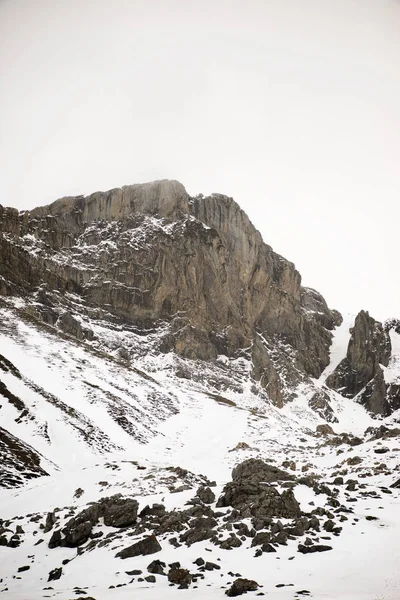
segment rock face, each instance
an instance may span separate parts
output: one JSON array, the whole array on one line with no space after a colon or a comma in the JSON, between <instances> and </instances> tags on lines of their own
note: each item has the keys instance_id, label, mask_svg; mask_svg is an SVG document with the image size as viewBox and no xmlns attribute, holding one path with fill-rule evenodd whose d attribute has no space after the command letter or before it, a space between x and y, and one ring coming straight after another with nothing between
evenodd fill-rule
<instances>
[{"instance_id":1,"label":"rock face","mask_svg":"<svg viewBox=\"0 0 400 600\"><path fill-rule=\"evenodd\" d=\"M116 557L123 559L129 558L142 555L148 555L153 554L158 552L162 549L155 535L150 535L130 546L125 548L117 553Z\"/></svg>"},{"instance_id":2,"label":"rock face","mask_svg":"<svg viewBox=\"0 0 400 600\"><path fill-rule=\"evenodd\" d=\"M382 366L387 367L391 356L391 343L389 335L381 323L372 318L366 311L361 311L356 317L354 326L351 331L351 335L346 356L331 375L327 378L326 384L348 398L353 398L358 395L359 400L371 413L386 415L391 413L391 407L387 395L387 386L385 382Z\"/></svg>"},{"instance_id":3,"label":"rock face","mask_svg":"<svg viewBox=\"0 0 400 600\"><path fill-rule=\"evenodd\" d=\"M293 264L277 254L266 244L247 216L232 198L219 194L191 198L180 182L165 180L147 184L133 185L87 196L63 198L47 206L20 213L0 206L0 295L17 294L32 298L31 315L83 340L93 338L93 332L83 327L78 314L72 314L64 304L66 291L78 295L84 310L107 310L111 316L139 329L164 329L156 350L195 360L213 361L221 354L233 359L245 352L252 365L252 377L266 392L270 400L279 406L292 397L289 388L319 376L328 363L332 329L342 320L338 312L330 311L319 292L301 286L301 278Z\"/></svg>"},{"instance_id":4,"label":"rock face","mask_svg":"<svg viewBox=\"0 0 400 600\"><path fill-rule=\"evenodd\" d=\"M257 591L259 585L256 581L243 578L237 578L233 583L231 587L226 592L227 597L234 597L245 594L250 591Z\"/></svg>"},{"instance_id":5,"label":"rock face","mask_svg":"<svg viewBox=\"0 0 400 600\"><path fill-rule=\"evenodd\" d=\"M281 481L294 481L293 476L259 459L250 459L236 466L232 472L232 481L226 484L216 507L225 507L230 506L238 510L242 517L253 517L257 519L267 519L273 517L292 518L301 517L301 510L292 490L286 490L281 494L270 483Z\"/></svg>"},{"instance_id":6,"label":"rock face","mask_svg":"<svg viewBox=\"0 0 400 600\"><path fill-rule=\"evenodd\" d=\"M87 542L92 532L92 527L98 523L99 518L104 517L104 525L118 528L130 526L136 523L138 507L138 503L135 499L129 498L124 498L119 494L109 497L103 498L82 511L67 522L62 531L63 537L60 530L55 530L49 542L49 547L54 548L59 546L70 547L77 547Z\"/></svg>"}]
</instances>

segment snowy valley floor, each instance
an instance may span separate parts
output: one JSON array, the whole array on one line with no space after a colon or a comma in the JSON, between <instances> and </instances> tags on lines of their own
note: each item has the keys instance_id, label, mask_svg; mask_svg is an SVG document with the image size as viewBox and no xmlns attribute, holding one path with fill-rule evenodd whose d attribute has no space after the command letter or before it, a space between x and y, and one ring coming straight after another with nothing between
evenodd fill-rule
<instances>
[{"instance_id":1,"label":"snowy valley floor","mask_svg":"<svg viewBox=\"0 0 400 600\"><path fill-rule=\"evenodd\" d=\"M45 542L34 547L42 532L32 535L38 524L22 519L25 541L18 549L1 549L1 596L18 600L35 600L39 598L77 598L85 595L73 593L75 586L97 600L135 598L155 599L181 596L200 599L224 597L224 590L233 579L227 572L238 573L263 585L260 589L267 597L285 600L299 597L297 591L308 590L313 598L331 600L398 600L400 596L400 577L398 567L400 563L400 500L398 490L394 489L391 494L382 493L379 498L362 498L355 492L354 512L344 526L342 534L332 539L333 551L308 555L298 554L296 540L280 547L279 552L254 558L254 548L249 548L251 540L234 550L222 550L207 541L174 549L168 542L162 543L162 551L153 556L143 556L122 560L113 557L120 544L86 553L75 559L77 549L57 548L50 550ZM223 405L200 394L192 395L182 395L181 412L164 422L161 433L145 446L138 445L136 451L79 471L63 472L50 478L39 479L18 490L0 492L2 518L6 519L38 511L44 512L57 506L84 505L90 501L119 492L140 498L140 507L163 500L168 509L183 507L185 502L194 496L195 489L171 494L165 489L155 495L146 476L158 473L166 466L179 466L217 481L217 491L228 478L233 464L250 456L260 456L279 465L287 458L296 461L297 468L310 461L328 480L330 471L338 463L357 453L364 461L372 462L374 442L346 450L338 457L330 445L318 449L318 440L308 437L306 444L300 443L301 430L291 430L284 417L275 420L258 417L245 410ZM157 584L135 581L123 587L108 589L112 585L128 583L133 578L124 572L140 568L146 575L146 567L154 557L169 563L179 561L185 567L193 569L192 562L200 556L220 565L221 569L208 574L204 581L199 580L197 589L181 590L169 586L165 576L157 576ZM306 511L309 502L322 503L322 495L315 496L311 488L302 485L295 487L295 495ZM60 580L47 583L48 572L61 565L64 558L74 559L63 567L63 575ZM376 489L380 484L386 486L396 478L378 475L364 481ZM390 441L384 444L392 449L385 454L385 462L397 461L396 442ZM242 441L258 449L228 452ZM79 499L73 497L76 487L85 491ZM18 567L29 565L30 569L19 574ZM108 483L101 488L98 482L106 478ZM377 516L377 520L367 521L365 516ZM124 461L136 461L143 469L138 470L137 465Z\"/></svg>"}]
</instances>

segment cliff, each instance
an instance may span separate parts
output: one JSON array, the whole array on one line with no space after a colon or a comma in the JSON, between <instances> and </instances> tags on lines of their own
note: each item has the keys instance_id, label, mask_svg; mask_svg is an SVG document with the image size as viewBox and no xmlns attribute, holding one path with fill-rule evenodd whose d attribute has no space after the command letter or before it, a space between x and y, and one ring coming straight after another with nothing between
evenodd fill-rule
<instances>
[{"instance_id":1,"label":"cliff","mask_svg":"<svg viewBox=\"0 0 400 600\"><path fill-rule=\"evenodd\" d=\"M63 198L47 206L19 213L15 210L0 207L0 251L2 259L0 267L0 294L17 295L32 299L32 313L46 322L76 335L84 338L86 334L71 324L77 315L60 318L60 310L69 294L78 295L85 311L99 309L138 329L163 331L157 342L157 352L172 352L187 359L215 361L221 354L233 359L244 353L252 363L252 379L260 382L271 400L279 406L292 396L293 388L300 383L319 376L328 363L332 329L342 320L338 312L330 310L318 292L301 286L301 277L292 263L277 254L263 242L261 235L233 199L219 194L191 198L180 182L165 180L82 196Z\"/></svg>"},{"instance_id":2,"label":"cliff","mask_svg":"<svg viewBox=\"0 0 400 600\"><path fill-rule=\"evenodd\" d=\"M391 382L389 377L385 377L385 369L389 366L392 353L392 346L389 331L396 328L395 320L384 325L370 316L367 311L360 311L355 320L354 326L350 331L351 335L348 346L346 357L342 360L334 371L326 380L326 385L348 398L355 398L373 414L386 416L400 407L400 387L395 382Z\"/></svg>"}]
</instances>

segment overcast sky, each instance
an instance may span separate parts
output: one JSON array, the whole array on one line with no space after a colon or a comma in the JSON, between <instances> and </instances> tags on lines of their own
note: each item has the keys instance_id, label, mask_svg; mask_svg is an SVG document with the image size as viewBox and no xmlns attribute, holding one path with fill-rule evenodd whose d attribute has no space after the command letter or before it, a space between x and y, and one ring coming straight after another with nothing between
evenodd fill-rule
<instances>
[{"instance_id":1,"label":"overcast sky","mask_svg":"<svg viewBox=\"0 0 400 600\"><path fill-rule=\"evenodd\" d=\"M365 309L378 318L400 316L399 239L400 209L400 2L394 0L143 0L0 0L0 204L28 209L66 195L82 194L160 178L180 179L190 194L220 192L234 197L246 211L269 245L295 263L306 284L322 292L331 306L347 312Z\"/></svg>"}]
</instances>

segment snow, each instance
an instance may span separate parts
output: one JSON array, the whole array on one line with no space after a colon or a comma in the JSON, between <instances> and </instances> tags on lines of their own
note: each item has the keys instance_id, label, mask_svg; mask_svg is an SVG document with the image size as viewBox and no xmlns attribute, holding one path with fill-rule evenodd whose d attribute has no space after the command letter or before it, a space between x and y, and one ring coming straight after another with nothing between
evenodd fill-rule
<instances>
[{"instance_id":1,"label":"snow","mask_svg":"<svg viewBox=\"0 0 400 600\"><path fill-rule=\"evenodd\" d=\"M384 372L385 382L389 384L392 383L400 383L400 335L393 330L390 331L390 336L392 347L392 355L390 359L389 364L386 368L382 366Z\"/></svg>"},{"instance_id":2,"label":"snow","mask_svg":"<svg viewBox=\"0 0 400 600\"><path fill-rule=\"evenodd\" d=\"M323 420L308 407L308 388L298 389L298 398L280 410L253 393L250 385L220 391L196 379L179 379L173 374L177 359L171 354L160 357L147 352L152 334L142 337L143 355L132 369L89 345L59 338L47 328L39 329L26 322L11 319L9 311L0 309L0 353L13 363L23 377L1 372L3 381L12 392L24 401L34 418L15 423L18 411L5 401L0 411L3 426L38 450L44 457L42 464L51 476L33 480L14 490L0 490L0 518L7 519L61 507L61 519L66 519L64 507L85 507L87 503L117 493L137 497L140 507L162 501L168 510L184 508L204 476L215 481L217 498L235 465L248 457L260 457L280 467L285 460L294 461L297 475L313 472L331 482L339 471L347 470L346 479L353 477L366 484L366 492L390 485L399 475L399 450L396 438L383 441L389 450L383 457L373 452L382 443L365 440L359 447L340 446L340 452L315 433L315 428ZM318 600L400 600L400 558L400 492L394 488L391 494L382 493L376 498L354 494L353 512L343 524L343 533L329 541L333 551L305 556L297 552L298 539L278 548L279 552L255 558L248 539L241 547L227 552L206 541L174 549L166 540L161 540L162 551L153 557L168 563L180 561L183 567L194 569L192 563L199 555L222 566L220 571L207 572L205 580L183 592L169 586L165 577L157 577L157 584L135 581L125 572L142 568L144 575L153 555L122 560L114 558L116 552L136 540L124 537L103 548L77 556L76 550L67 548L48 549L48 535L26 517L12 522L22 524L26 534L20 548L0 548L1 573L0 596L14 600L76 597L76 585L98 600L141 598L145 600L173 599L179 595L192 600L220 599L232 580L229 571L257 581L268 599L293 600L298 590L308 590ZM336 432L348 431L361 436L367 427L377 424L362 406L330 390L331 403L339 422L332 426ZM326 377L345 355L353 318L351 314L335 332L330 365L315 385L323 388ZM168 467L179 467L193 472L193 489L171 492ZM304 511L324 504L327 497L302 484L293 490ZM81 427L95 428L98 434L88 443L59 406L76 410L75 423ZM118 404L135 427L134 435L122 427L109 409ZM115 349L127 343L127 333L117 326L108 330L108 341L114 340ZM59 581L47 583L48 572L70 558ZM243 358L235 363L237 382L252 366ZM217 368L224 369L233 364L229 358L219 357ZM362 461L354 468L346 461L357 455ZM42 390L58 399L61 404L46 401ZM344 503L351 495L342 488L338 499ZM90 323L100 336L104 333L103 325ZM30 565L30 570L17 574L18 566ZM116 530L98 524L105 535ZM397 371L397 361L393 361L387 370ZM188 370L200 367L187 360ZM368 515L379 517L376 521L365 520ZM78 487L84 491L79 498L75 494ZM42 537L46 540L37 546L33 545ZM128 339L135 340L135 333L131 331ZM373 470L384 461L385 468ZM42 434L47 424L48 438Z\"/></svg>"},{"instance_id":3,"label":"snow","mask_svg":"<svg viewBox=\"0 0 400 600\"><path fill-rule=\"evenodd\" d=\"M350 328L353 327L356 315L349 313L343 313L343 321L341 325L334 330L334 334L330 351L330 362L328 366L321 375L320 381L325 381L328 376L333 372L341 361L341 360L345 358L348 344L350 337Z\"/></svg>"}]
</instances>

